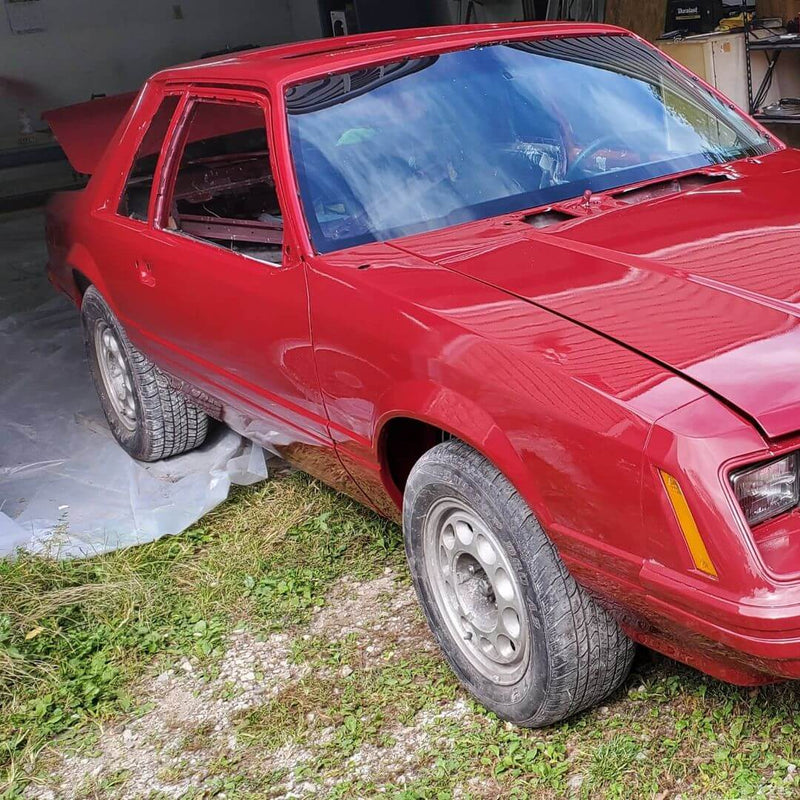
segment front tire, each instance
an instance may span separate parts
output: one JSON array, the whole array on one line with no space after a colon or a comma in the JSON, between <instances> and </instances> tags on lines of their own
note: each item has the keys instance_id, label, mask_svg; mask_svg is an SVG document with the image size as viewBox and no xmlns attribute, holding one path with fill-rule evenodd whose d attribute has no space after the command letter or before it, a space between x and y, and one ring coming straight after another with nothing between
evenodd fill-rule
<instances>
[{"instance_id":1,"label":"front tire","mask_svg":"<svg viewBox=\"0 0 800 800\"><path fill-rule=\"evenodd\" d=\"M530 509L508 480L488 461L462 441L449 440L428 451L412 469L405 490L403 515L404 539L413 582L432 631L460 682L478 701L504 719L525 727L540 727L555 723L594 705L620 685L629 671L635 647L613 618L574 581Z\"/></svg>"},{"instance_id":2,"label":"front tire","mask_svg":"<svg viewBox=\"0 0 800 800\"><path fill-rule=\"evenodd\" d=\"M96 288L90 285L83 298L81 308L85 345L91 375L110 429L118 442L133 458L143 461L156 461L190 450L202 444L207 436L209 417L170 386L166 376L142 353L132 345L119 321Z\"/></svg>"}]
</instances>

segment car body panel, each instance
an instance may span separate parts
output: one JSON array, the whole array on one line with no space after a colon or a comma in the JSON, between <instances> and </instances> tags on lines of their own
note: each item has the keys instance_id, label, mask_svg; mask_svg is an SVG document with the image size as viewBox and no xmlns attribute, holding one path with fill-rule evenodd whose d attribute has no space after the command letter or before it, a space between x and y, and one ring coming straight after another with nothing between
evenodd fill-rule
<instances>
[{"instance_id":1,"label":"car body panel","mask_svg":"<svg viewBox=\"0 0 800 800\"><path fill-rule=\"evenodd\" d=\"M54 284L79 304L82 283L95 283L135 341L182 390L235 429L387 516L399 517L403 492L387 462L386 433L398 419L422 422L469 443L500 469L527 500L575 577L619 618L631 637L725 679L749 684L800 674L800 512L749 530L726 478L731 469L800 447L800 391L792 381L797 359L796 299L800 284L786 264L799 240L800 212L794 196L800 157L773 140L775 154L702 171L703 186L631 203L630 188L557 204L568 220L542 229L529 224L537 208L386 242L317 254L311 244L290 152L284 90L303 79L403 58L501 41L593 34L630 35L610 26L551 23L425 29L297 44L231 55L166 70L153 77L127 109L114 105L120 119L99 159L94 152L75 156L93 174L86 191L54 200L48 211L49 274ZM176 113L157 167L148 223L119 216L117 206L133 157L163 96L169 93L243 99L261 104L267 119L271 162L285 226L282 264L268 265L167 230L161 225L185 102ZM662 487L659 469L678 478L719 575L698 572ZM81 137L81 124L71 124L66 137Z\"/></svg>"},{"instance_id":2,"label":"car body panel","mask_svg":"<svg viewBox=\"0 0 800 800\"><path fill-rule=\"evenodd\" d=\"M76 171L85 174L93 174L108 143L122 120L130 110L137 96L137 92L128 92L122 94L99 98L85 102L47 111L42 114L42 118L49 126L64 150L70 163Z\"/></svg>"},{"instance_id":3,"label":"car body panel","mask_svg":"<svg viewBox=\"0 0 800 800\"><path fill-rule=\"evenodd\" d=\"M783 151L762 158L757 170L743 162L731 180L637 205L605 208L557 225L551 232L535 229L517 217L493 239L483 223L403 239L399 247L522 297L621 342L688 377L741 410L770 438L790 434L800 426L800 382L796 381L800 364L799 294L796 273L783 267L800 246L794 173L800 165L796 151ZM685 216L690 222L685 225L676 223Z\"/></svg>"},{"instance_id":4,"label":"car body panel","mask_svg":"<svg viewBox=\"0 0 800 800\"><path fill-rule=\"evenodd\" d=\"M147 222L122 217L111 207L96 212L106 220L97 233L100 256L116 282L107 287L117 302L115 310L135 343L175 376L219 399L222 405L242 405L329 441L326 419L316 380L312 351L305 272L299 259L290 255L281 266L271 266L161 227L154 218ZM206 91L190 88L185 103L179 106L167 137L178 137L187 115L189 102L195 99L238 99L260 105L266 122L271 111L264 93ZM153 183L165 185L173 153L162 156ZM151 216L160 212L151 208Z\"/></svg>"}]
</instances>

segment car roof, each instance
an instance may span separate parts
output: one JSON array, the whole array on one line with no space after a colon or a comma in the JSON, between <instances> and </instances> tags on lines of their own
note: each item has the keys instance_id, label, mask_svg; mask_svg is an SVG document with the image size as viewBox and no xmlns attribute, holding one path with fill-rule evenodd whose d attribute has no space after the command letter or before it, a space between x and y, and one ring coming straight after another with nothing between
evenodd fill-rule
<instances>
[{"instance_id":1,"label":"car roof","mask_svg":"<svg viewBox=\"0 0 800 800\"><path fill-rule=\"evenodd\" d=\"M629 34L625 29L602 24L562 22L531 22L473 25L457 25L399 30L313 40L249 50L193 62L164 70L156 74L151 80L182 83L199 81L210 82L285 85L319 76L416 55L423 55L496 42L597 34Z\"/></svg>"}]
</instances>

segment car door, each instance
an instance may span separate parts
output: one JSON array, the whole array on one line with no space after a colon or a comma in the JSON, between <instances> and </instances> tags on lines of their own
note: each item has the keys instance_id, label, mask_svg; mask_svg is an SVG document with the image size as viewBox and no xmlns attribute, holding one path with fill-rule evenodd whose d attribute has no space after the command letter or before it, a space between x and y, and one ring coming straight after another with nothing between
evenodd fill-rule
<instances>
[{"instance_id":1,"label":"car door","mask_svg":"<svg viewBox=\"0 0 800 800\"><path fill-rule=\"evenodd\" d=\"M273 171L268 99L261 93L209 88L185 93L172 120L153 183L147 224L119 257L126 259L125 291L119 305L135 341L167 371L220 401L227 422L264 444L329 443L329 434L313 361L305 269L292 246L293 232L281 213L281 187Z\"/></svg>"}]
</instances>

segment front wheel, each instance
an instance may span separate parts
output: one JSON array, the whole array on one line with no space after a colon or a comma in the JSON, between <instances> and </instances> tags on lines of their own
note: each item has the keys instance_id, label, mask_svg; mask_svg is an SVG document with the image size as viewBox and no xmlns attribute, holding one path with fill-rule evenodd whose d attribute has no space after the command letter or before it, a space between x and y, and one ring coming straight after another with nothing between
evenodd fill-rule
<instances>
[{"instance_id":1,"label":"front wheel","mask_svg":"<svg viewBox=\"0 0 800 800\"><path fill-rule=\"evenodd\" d=\"M416 591L433 632L457 677L479 702L503 718L522 726L539 727L558 722L596 703L619 686L628 673L635 647L611 616L574 581L532 512L510 482L488 461L462 441L450 440L431 449L414 466L405 489L403 522L406 550Z\"/></svg>"}]
</instances>

